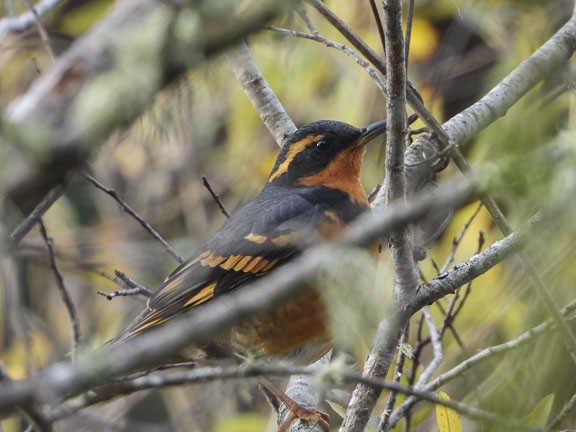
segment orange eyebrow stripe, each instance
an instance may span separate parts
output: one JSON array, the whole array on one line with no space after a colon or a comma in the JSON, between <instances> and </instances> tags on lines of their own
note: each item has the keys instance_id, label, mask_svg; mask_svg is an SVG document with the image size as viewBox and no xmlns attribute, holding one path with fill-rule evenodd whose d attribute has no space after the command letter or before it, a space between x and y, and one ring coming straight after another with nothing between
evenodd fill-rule
<instances>
[{"instance_id":1,"label":"orange eyebrow stripe","mask_svg":"<svg viewBox=\"0 0 576 432\"><path fill-rule=\"evenodd\" d=\"M281 175L287 172L290 165L294 159L297 155L308 147L313 143L318 140L324 138L324 135L316 135L314 136L308 136L301 140L297 142L291 144L289 149L284 160L271 174L269 178L268 182L271 182Z\"/></svg>"}]
</instances>

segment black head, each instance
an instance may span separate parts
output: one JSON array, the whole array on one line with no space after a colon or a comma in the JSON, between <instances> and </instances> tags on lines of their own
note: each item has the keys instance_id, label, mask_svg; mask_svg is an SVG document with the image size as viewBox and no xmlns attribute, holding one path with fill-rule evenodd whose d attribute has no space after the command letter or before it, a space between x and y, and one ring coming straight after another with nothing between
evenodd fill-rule
<instances>
[{"instance_id":1,"label":"black head","mask_svg":"<svg viewBox=\"0 0 576 432\"><path fill-rule=\"evenodd\" d=\"M269 183L284 184L297 184L302 178L318 175L337 175L345 178L349 176L358 176L361 165L365 147L368 142L385 131L386 125L385 121L378 122L361 129L339 121L323 120L304 125L291 135L287 143L280 152L269 178ZM327 170L330 164L335 165L336 160L340 163L332 169Z\"/></svg>"}]
</instances>

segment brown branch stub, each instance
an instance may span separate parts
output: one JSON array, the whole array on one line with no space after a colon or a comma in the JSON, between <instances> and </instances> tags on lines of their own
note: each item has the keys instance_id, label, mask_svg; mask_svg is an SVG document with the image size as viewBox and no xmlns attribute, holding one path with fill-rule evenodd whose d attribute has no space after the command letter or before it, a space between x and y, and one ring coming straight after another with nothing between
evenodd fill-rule
<instances>
[{"instance_id":1,"label":"brown branch stub","mask_svg":"<svg viewBox=\"0 0 576 432\"><path fill-rule=\"evenodd\" d=\"M101 291L97 291L97 294L104 296L109 300L119 296L143 296L148 299L153 293L144 286L138 283L119 270L115 270L115 276L113 277L102 271L101 275L122 287L122 289L108 293Z\"/></svg>"}]
</instances>

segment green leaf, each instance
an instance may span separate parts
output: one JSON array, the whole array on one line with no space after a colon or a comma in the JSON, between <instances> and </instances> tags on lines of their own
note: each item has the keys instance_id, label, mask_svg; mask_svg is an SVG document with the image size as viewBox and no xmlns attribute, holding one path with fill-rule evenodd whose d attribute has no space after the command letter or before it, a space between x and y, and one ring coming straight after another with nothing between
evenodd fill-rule
<instances>
[{"instance_id":1,"label":"green leaf","mask_svg":"<svg viewBox=\"0 0 576 432\"><path fill-rule=\"evenodd\" d=\"M548 417L549 417L554 399L554 394L549 394L539 401L536 405L531 413L524 417L523 422L528 425L539 427L545 427L547 423Z\"/></svg>"}]
</instances>

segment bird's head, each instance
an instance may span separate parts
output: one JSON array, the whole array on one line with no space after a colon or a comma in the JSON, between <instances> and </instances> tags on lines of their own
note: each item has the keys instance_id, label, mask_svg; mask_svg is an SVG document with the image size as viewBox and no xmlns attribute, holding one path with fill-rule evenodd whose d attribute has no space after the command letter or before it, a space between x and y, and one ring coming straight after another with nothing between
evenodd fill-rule
<instances>
[{"instance_id":1,"label":"bird's head","mask_svg":"<svg viewBox=\"0 0 576 432\"><path fill-rule=\"evenodd\" d=\"M374 138L384 132L386 128L386 121L381 121L360 129L343 122L325 120L306 124L292 134L280 153L269 177L268 183L295 186L305 186L317 184L327 184L338 181L356 180L359 176L366 144Z\"/></svg>"}]
</instances>

